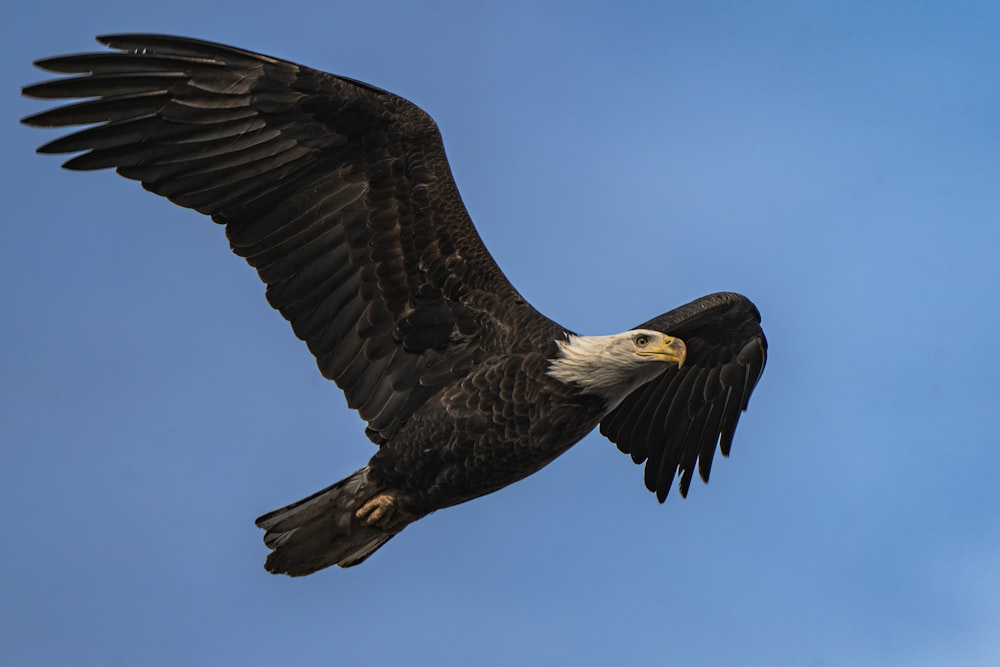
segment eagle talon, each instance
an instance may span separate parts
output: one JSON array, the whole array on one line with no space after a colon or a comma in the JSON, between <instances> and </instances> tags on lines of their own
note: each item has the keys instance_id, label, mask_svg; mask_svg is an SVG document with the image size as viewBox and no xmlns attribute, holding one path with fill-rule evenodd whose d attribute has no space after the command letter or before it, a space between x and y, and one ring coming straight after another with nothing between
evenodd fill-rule
<instances>
[{"instance_id":1,"label":"eagle talon","mask_svg":"<svg viewBox=\"0 0 1000 667\"><path fill-rule=\"evenodd\" d=\"M398 494L394 491L388 491L379 494L370 499L355 512L355 516L364 523L370 526L377 526L385 528L396 511L398 502Z\"/></svg>"}]
</instances>

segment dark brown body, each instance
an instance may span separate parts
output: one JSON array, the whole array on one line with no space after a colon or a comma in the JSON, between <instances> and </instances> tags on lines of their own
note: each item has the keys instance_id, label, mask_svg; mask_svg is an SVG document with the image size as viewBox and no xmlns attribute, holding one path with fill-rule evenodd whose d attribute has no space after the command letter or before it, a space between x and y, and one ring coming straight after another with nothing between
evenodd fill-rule
<instances>
[{"instance_id":1,"label":"dark brown body","mask_svg":"<svg viewBox=\"0 0 1000 667\"><path fill-rule=\"evenodd\" d=\"M603 398L584 394L555 380L546 373L550 361L541 353L535 353L496 358L432 398L372 457L369 466L375 479L401 492L404 510L419 516L484 495L520 480L542 468L595 428L608 408Z\"/></svg>"}]
</instances>

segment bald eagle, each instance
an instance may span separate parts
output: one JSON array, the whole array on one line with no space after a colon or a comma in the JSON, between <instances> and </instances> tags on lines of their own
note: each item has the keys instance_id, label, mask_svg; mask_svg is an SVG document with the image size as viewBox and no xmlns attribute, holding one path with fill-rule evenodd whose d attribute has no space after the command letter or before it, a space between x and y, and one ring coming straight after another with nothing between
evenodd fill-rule
<instances>
[{"instance_id":1,"label":"bald eagle","mask_svg":"<svg viewBox=\"0 0 1000 667\"><path fill-rule=\"evenodd\" d=\"M91 126L39 147L39 153L81 153L63 164L72 171L108 168L181 206L196 209L224 227L232 250L258 271L270 305L281 313L313 354L324 377L334 381L367 425L366 434L378 448L365 467L324 490L256 519L268 548L267 571L298 576L333 565L356 566L411 523L435 511L487 494L535 473L596 427L638 464L645 462L645 485L663 503L676 475L680 494L686 496L695 468L707 483L716 446L728 456L738 419L763 371L767 346L755 305L736 293L715 293L656 317L623 333L607 336L579 336L539 313L512 287L483 244L459 196L435 122L417 105L377 87L246 50L180 37L130 34L98 37L111 51L48 58L34 63L46 71L74 75L27 86L23 94L42 99L86 99L29 116L22 122L36 127Z\"/></svg>"}]
</instances>

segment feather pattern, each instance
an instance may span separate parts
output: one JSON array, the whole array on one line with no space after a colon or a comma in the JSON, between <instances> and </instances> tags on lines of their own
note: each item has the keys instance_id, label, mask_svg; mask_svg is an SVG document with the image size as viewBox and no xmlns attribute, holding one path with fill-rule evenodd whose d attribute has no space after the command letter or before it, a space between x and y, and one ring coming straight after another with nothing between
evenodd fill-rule
<instances>
[{"instance_id":1,"label":"feather pattern","mask_svg":"<svg viewBox=\"0 0 1000 667\"><path fill-rule=\"evenodd\" d=\"M514 335L536 346L557 336L562 330L525 303L504 276L479 239L455 187L436 125L426 113L406 100L369 85L247 51L194 40L153 35L118 35L98 38L117 52L49 58L35 63L45 70L79 75L26 86L24 94L45 99L93 98L30 116L23 121L39 127L98 124L44 145L42 153L84 152L65 163L69 169L113 169L181 205L199 210L225 226L233 251L253 265L266 285L268 302L289 320L296 335L307 343L324 375L335 381L369 424L369 434L378 444L387 441L432 391L463 376L478 360L511 347ZM465 335L471 320L491 328L493 337ZM451 360L444 372L428 375L424 370L442 356ZM411 363L396 362L391 379L385 371L396 354L413 358Z\"/></svg>"}]
</instances>

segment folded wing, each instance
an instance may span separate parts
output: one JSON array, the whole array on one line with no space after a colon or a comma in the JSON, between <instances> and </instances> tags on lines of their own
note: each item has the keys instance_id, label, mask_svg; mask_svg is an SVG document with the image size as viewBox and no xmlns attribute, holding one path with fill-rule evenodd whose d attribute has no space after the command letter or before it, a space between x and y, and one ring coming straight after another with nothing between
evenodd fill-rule
<instances>
[{"instance_id":1,"label":"folded wing","mask_svg":"<svg viewBox=\"0 0 1000 667\"><path fill-rule=\"evenodd\" d=\"M647 488L655 493L660 503L665 500L676 476L680 493L686 496L696 467L703 480L707 482L717 445L724 456L728 456L740 414L745 408L766 364L767 341L760 327L760 316L755 306L743 296L731 293L716 293L702 298L657 317L637 327L661 331L684 340L687 347L687 360L681 369L671 368L654 380L636 390L602 421L599 430L637 463L645 461L644 480Z\"/></svg>"}]
</instances>

